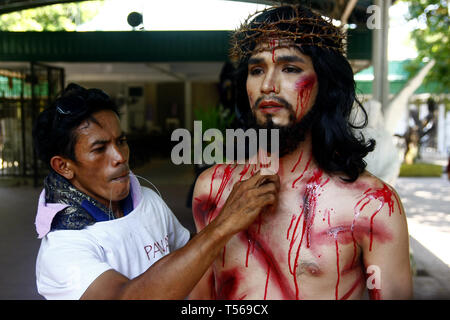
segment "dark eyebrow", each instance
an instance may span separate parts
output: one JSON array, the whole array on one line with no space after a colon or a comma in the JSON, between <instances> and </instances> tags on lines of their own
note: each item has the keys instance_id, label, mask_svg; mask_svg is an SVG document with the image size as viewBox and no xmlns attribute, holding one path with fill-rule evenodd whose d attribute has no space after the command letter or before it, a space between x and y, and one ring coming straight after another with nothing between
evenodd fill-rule
<instances>
[{"instance_id":1,"label":"dark eyebrow","mask_svg":"<svg viewBox=\"0 0 450 320\"><path fill-rule=\"evenodd\" d=\"M288 63L297 62L305 64L306 62L305 60L298 56L292 55L288 55L290 56L276 56L276 62L280 63L281 62Z\"/></svg>"},{"instance_id":2,"label":"dark eyebrow","mask_svg":"<svg viewBox=\"0 0 450 320\"><path fill-rule=\"evenodd\" d=\"M109 140L97 140L93 142L90 147L92 148L93 147L97 145L101 145L105 144L109 142ZM122 132L119 137L115 139L118 140L123 139L126 135L126 133L124 132Z\"/></svg>"},{"instance_id":3,"label":"dark eyebrow","mask_svg":"<svg viewBox=\"0 0 450 320\"><path fill-rule=\"evenodd\" d=\"M92 148L97 145L102 145L108 143L108 140L97 140L93 142L90 147Z\"/></svg>"},{"instance_id":4,"label":"dark eyebrow","mask_svg":"<svg viewBox=\"0 0 450 320\"><path fill-rule=\"evenodd\" d=\"M254 58L250 58L248 61L248 65L251 65L260 64L264 62L264 59L262 58L258 58L252 57Z\"/></svg>"}]
</instances>

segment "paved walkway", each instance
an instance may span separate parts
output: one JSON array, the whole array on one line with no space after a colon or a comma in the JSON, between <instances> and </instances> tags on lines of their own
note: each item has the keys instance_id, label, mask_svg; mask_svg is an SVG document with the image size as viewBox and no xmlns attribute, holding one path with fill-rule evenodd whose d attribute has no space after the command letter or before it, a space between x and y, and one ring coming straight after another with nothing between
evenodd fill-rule
<instances>
[{"instance_id":1,"label":"paved walkway","mask_svg":"<svg viewBox=\"0 0 450 320\"><path fill-rule=\"evenodd\" d=\"M408 228L410 235L410 245L417 275L414 279L414 295L416 299L450 299L450 183L445 174L440 178L399 178L394 186L401 197L408 219Z\"/></svg>"},{"instance_id":2,"label":"paved walkway","mask_svg":"<svg viewBox=\"0 0 450 320\"><path fill-rule=\"evenodd\" d=\"M420 179L406 178L399 178L395 186L401 197L406 210L411 238L411 246L418 275L414 279L416 299L450 299L449 247L450 221L450 184L445 178L424 178ZM36 291L35 280L35 262L40 243L34 228L34 222L37 199L41 190L25 185L15 186L0 179L0 217L2 222L0 226L0 299L42 299ZM179 219L182 224L192 231L195 229L190 209L186 207L187 196L194 178L194 173L192 167L170 165L167 161L155 160L147 165L134 170L136 174L152 182L161 193L163 198ZM153 188L149 183L142 179L140 183Z\"/></svg>"}]
</instances>

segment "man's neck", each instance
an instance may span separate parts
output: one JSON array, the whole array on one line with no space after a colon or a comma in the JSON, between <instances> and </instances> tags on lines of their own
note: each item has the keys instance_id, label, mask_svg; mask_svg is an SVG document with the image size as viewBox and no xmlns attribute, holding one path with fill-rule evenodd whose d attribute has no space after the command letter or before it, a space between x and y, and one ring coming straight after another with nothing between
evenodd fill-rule
<instances>
[{"instance_id":1,"label":"man's neck","mask_svg":"<svg viewBox=\"0 0 450 320\"><path fill-rule=\"evenodd\" d=\"M78 183L75 181L69 181L73 186L81 192L90 197L94 199L103 205L110 210L116 218L122 217L123 216L123 212L122 207L120 203L120 201L109 201L102 198L93 194L87 190Z\"/></svg>"},{"instance_id":2,"label":"man's neck","mask_svg":"<svg viewBox=\"0 0 450 320\"><path fill-rule=\"evenodd\" d=\"M115 202L111 202L111 205L107 207L110 208L115 218L118 218L123 217L123 211L119 201L113 201Z\"/></svg>"},{"instance_id":3,"label":"man's neck","mask_svg":"<svg viewBox=\"0 0 450 320\"><path fill-rule=\"evenodd\" d=\"M305 172L310 169L317 166L313 157L312 150L311 135L308 133L305 138L305 140L300 143L294 151L290 153L283 156L280 160L280 165L283 169L283 174L288 175L296 175L299 173Z\"/></svg>"},{"instance_id":4,"label":"man's neck","mask_svg":"<svg viewBox=\"0 0 450 320\"><path fill-rule=\"evenodd\" d=\"M275 154L267 154L261 151L248 161L254 164L263 171L263 174L272 174L277 173L283 175L290 176L288 175L296 176L317 167L315 160L312 154L312 147L310 134L307 134L305 140L299 143L295 150L285 155L278 159L279 164L278 168L278 172L272 172L273 166L264 166L270 161L274 161Z\"/></svg>"}]
</instances>

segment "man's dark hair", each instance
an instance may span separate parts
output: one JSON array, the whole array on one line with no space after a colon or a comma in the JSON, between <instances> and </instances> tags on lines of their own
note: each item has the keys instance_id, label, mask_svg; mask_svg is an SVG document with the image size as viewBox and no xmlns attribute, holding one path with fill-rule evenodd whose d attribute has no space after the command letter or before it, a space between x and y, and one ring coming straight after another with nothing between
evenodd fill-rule
<instances>
[{"instance_id":1,"label":"man's dark hair","mask_svg":"<svg viewBox=\"0 0 450 320\"><path fill-rule=\"evenodd\" d=\"M337 48L333 49L333 42L327 42L327 45L319 46L320 38L311 43L301 38L295 42L295 47L311 58L318 81L318 91L315 103L310 112L310 129L312 141L312 153L319 166L324 170L331 173L344 173L349 177L343 179L347 181L355 181L365 168L366 164L363 158L370 152L374 150L375 142L372 138L367 143L361 133L359 138L354 135L353 129L361 129L367 125L367 114L355 93L355 83L352 69L348 61ZM283 18L283 23L277 26L283 30L298 33L311 31L311 24L303 25L296 15L300 15L320 21L321 17L313 13L309 9L297 6L282 6L265 11L256 17L253 21L263 21L267 23L276 22ZM236 72L236 106L238 114L244 123L251 121L251 111L246 90L246 83L248 71L248 60L250 55L244 55L239 62ZM354 104L362 110L364 117L363 123L359 126L352 123L349 118ZM252 34L245 36L257 40L245 45L250 46L244 50L255 49L259 37L254 37L254 31L247 31ZM293 21L290 25L289 20Z\"/></svg>"},{"instance_id":2,"label":"man's dark hair","mask_svg":"<svg viewBox=\"0 0 450 320\"><path fill-rule=\"evenodd\" d=\"M92 116L93 113L104 110L109 110L119 115L118 109L115 103L106 93L99 89L87 89L71 82L64 90L54 102L50 106L40 113L33 127L33 143L37 156L50 167L50 160L53 156L58 155L63 156L76 162L75 151L75 147L77 140L76 128L85 120L97 122Z\"/></svg>"}]
</instances>

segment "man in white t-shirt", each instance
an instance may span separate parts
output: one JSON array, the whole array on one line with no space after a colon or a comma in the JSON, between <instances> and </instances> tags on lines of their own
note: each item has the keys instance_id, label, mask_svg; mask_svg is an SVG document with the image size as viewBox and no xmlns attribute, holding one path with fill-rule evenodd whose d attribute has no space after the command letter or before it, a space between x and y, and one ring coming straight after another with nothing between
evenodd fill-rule
<instances>
[{"instance_id":1,"label":"man in white t-shirt","mask_svg":"<svg viewBox=\"0 0 450 320\"><path fill-rule=\"evenodd\" d=\"M149 189L141 186L128 167L129 150L124 133L121 129L117 108L107 94L97 89L87 89L71 83L53 104L40 114L33 129L34 146L37 154L51 169L44 181L44 189L40 195L36 220L36 229L42 241L36 264L37 285L39 293L48 299L184 299L200 279L230 238L250 225L262 210L276 204L279 187L278 175L257 175L235 186L217 218L189 241L189 232L180 223L160 197Z\"/></svg>"}]
</instances>

